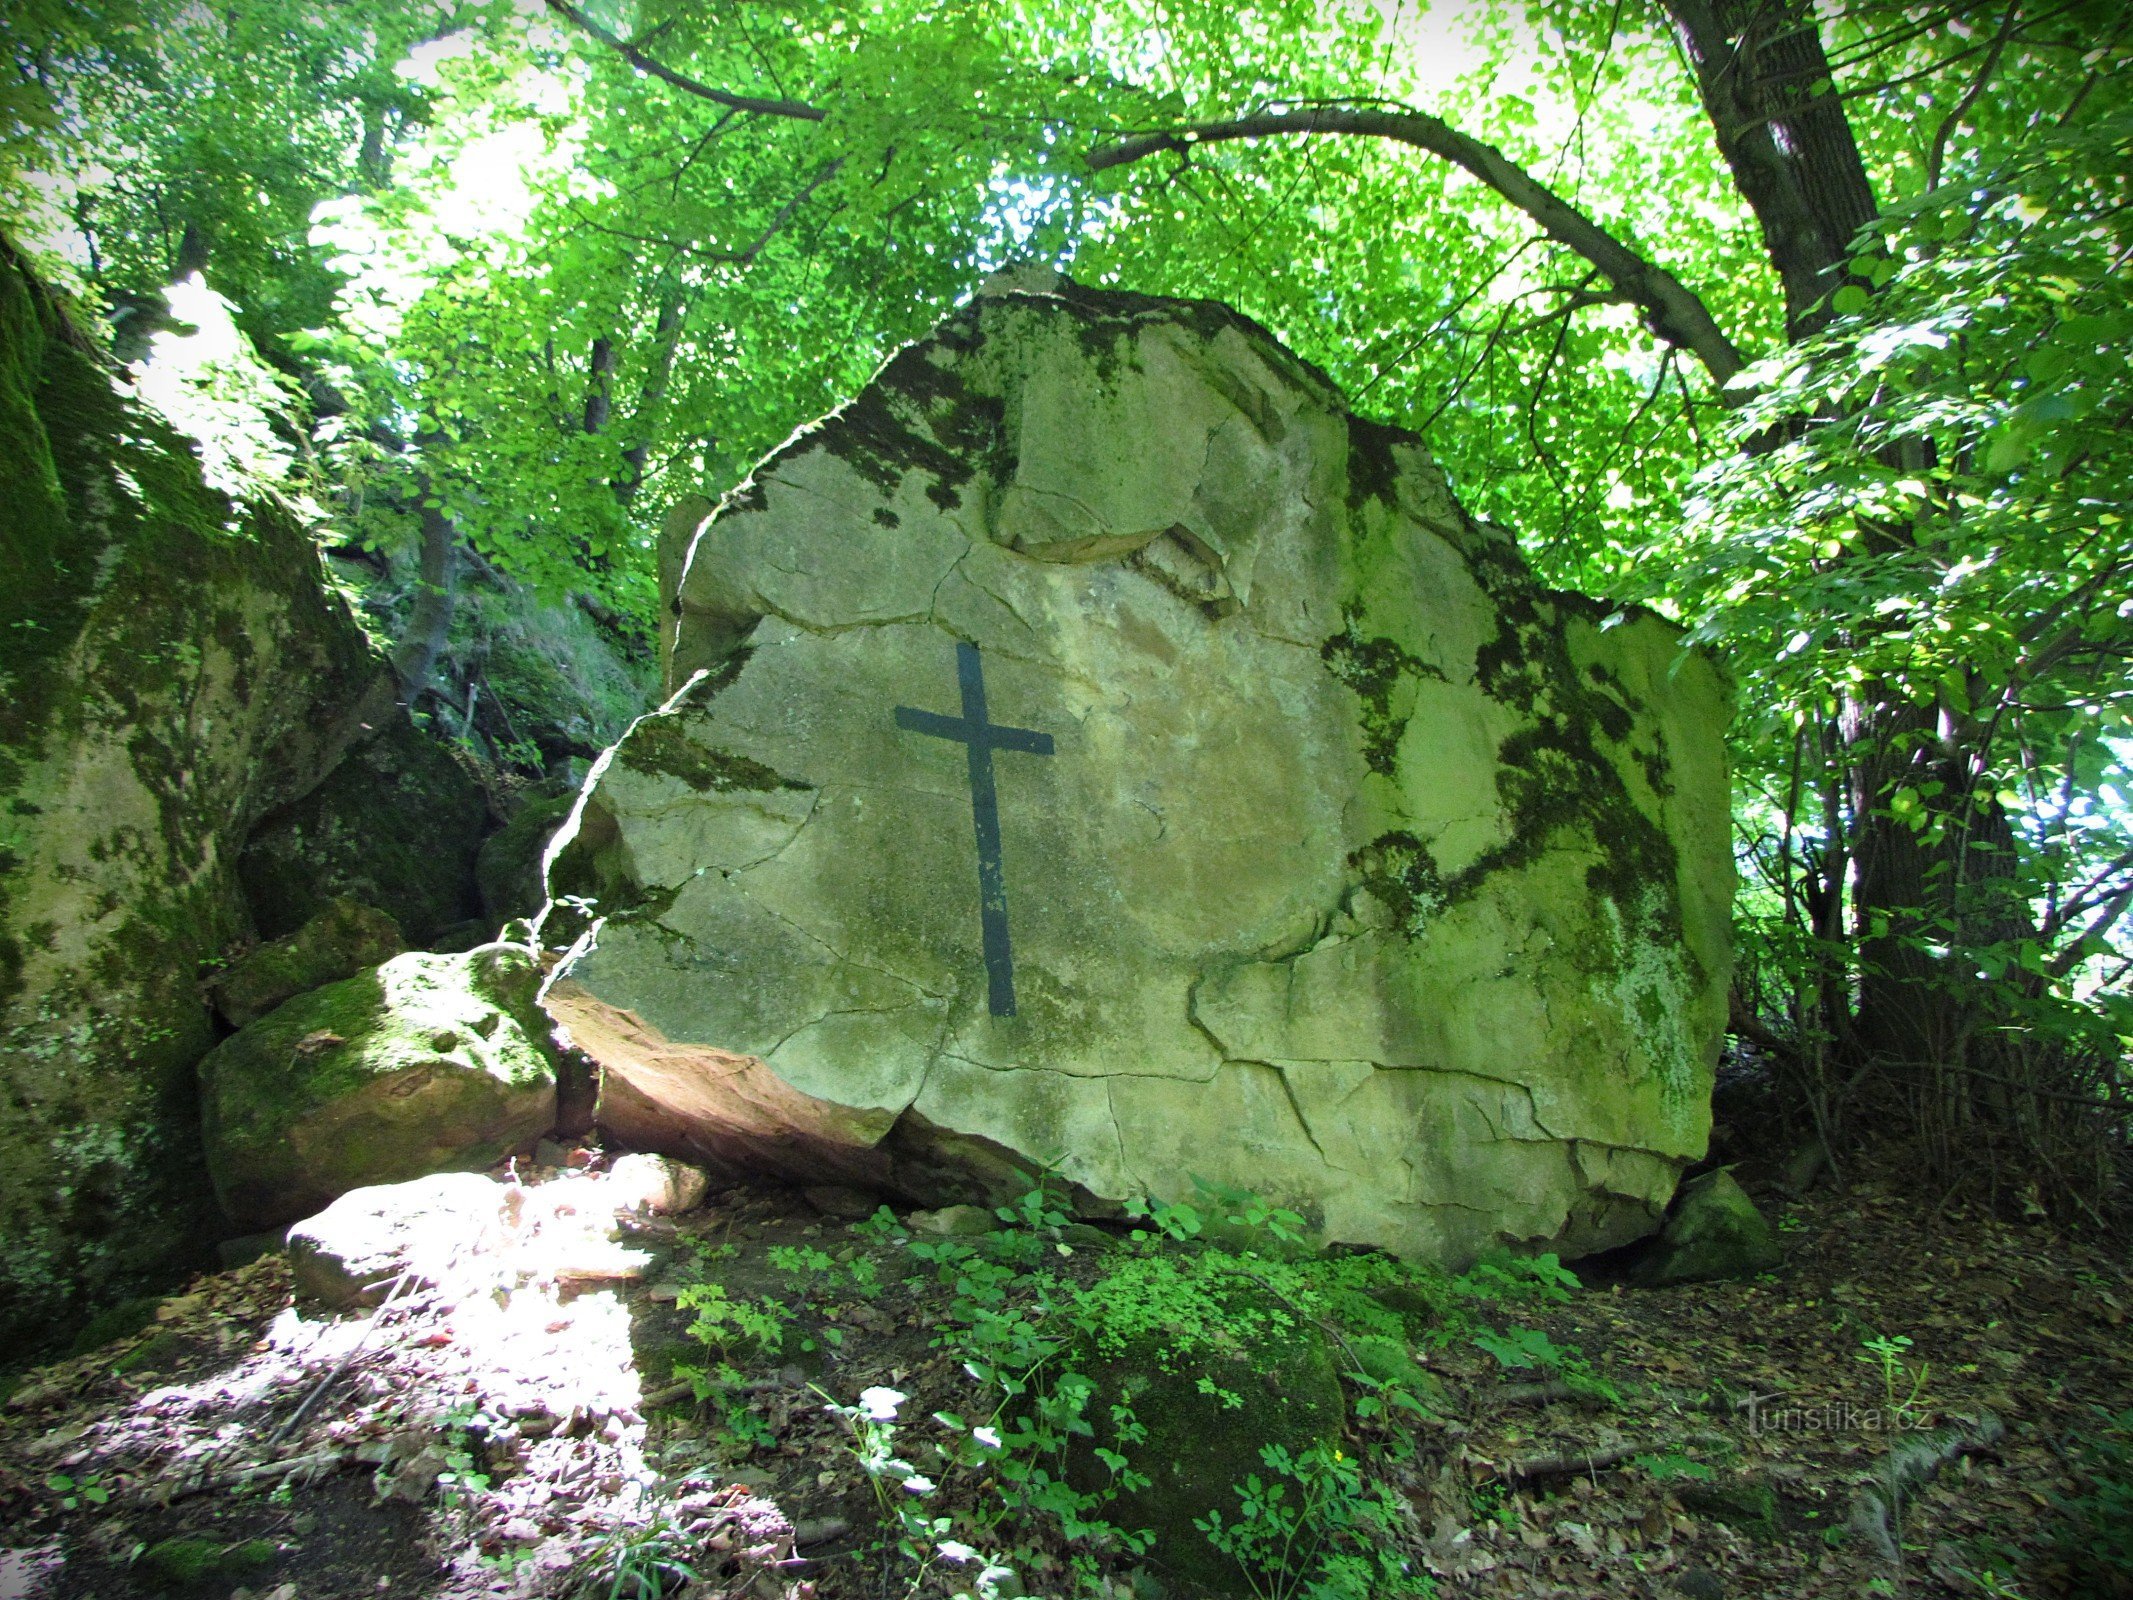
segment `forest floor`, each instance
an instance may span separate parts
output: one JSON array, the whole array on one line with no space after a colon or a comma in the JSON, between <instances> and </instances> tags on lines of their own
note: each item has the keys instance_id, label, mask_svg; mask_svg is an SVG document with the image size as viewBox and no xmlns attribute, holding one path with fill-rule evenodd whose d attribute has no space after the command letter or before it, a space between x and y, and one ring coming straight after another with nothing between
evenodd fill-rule
<instances>
[{"instance_id":1,"label":"forest floor","mask_svg":"<svg viewBox=\"0 0 2133 1600\"><path fill-rule=\"evenodd\" d=\"M1000 1523L996 1482L934 1413L986 1414L987 1402L946 1332L951 1298L896 1226L840 1222L790 1190L746 1187L626 1232L627 1261L405 1296L382 1311L333 1316L292 1303L288 1265L277 1256L195 1282L131 1337L23 1377L0 1414L0 1600L182 1594L241 1600L433 1600L470 1595L865 1597L1100 1590L1125 1600L1159 1591L1124 1553L1100 1553L1078 1578L1055 1528ZM1577 1383L1511 1364L1470 1337L1416 1340L1418 1358L1442 1385L1435 1414L1381 1420L1352 1437L1397 1511L1372 1538L1446 1596L2109 1596L2110 1571L2068 1565L2066 1505L2128 1490L2126 1456L2100 1478L2083 1446L2133 1405L2133 1275L2124 1256L2050 1227L1918 1202L1881 1174L1857 1173L1792 1205L1765 1200L1789 1249L1785 1267L1754 1281L1644 1290L1593 1281L1561 1301L1503 1308ZM706 1282L722 1318L769 1295L792 1314L760 1335L744 1382L705 1405L673 1368L710 1354L688 1334ZM1857 1496L1904 1437L1949 1442L1943 1467L1901 1506L1897 1564L1846 1529ZM931 1560L900 1555L876 1505L903 1495L878 1469L891 1451L931 1473ZM1089 1271L1107 1253L1086 1231L1048 1247L1061 1271ZM1017 1578L987 1577L956 1541L1013 1552ZM1312 1595L1299 1573L1269 1587L1269 1600ZM1892 1395L1904 1420L1932 1430L1909 1435L1883 1426Z\"/></svg>"}]
</instances>

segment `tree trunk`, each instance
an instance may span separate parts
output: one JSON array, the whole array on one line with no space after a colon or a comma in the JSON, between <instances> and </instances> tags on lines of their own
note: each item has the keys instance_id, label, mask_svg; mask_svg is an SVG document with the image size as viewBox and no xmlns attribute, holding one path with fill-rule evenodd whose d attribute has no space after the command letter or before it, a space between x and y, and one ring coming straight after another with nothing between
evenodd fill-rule
<instances>
[{"instance_id":1,"label":"tree trunk","mask_svg":"<svg viewBox=\"0 0 2133 1600\"><path fill-rule=\"evenodd\" d=\"M1798 340L1828 319L1827 296L1847 280L1843 270L1855 235L1878 216L1878 206L1842 102L1833 91L1831 71L1810 0L1665 0L1697 74L1699 93L1737 186L1754 213L1786 296L1788 338Z\"/></svg>"}]
</instances>

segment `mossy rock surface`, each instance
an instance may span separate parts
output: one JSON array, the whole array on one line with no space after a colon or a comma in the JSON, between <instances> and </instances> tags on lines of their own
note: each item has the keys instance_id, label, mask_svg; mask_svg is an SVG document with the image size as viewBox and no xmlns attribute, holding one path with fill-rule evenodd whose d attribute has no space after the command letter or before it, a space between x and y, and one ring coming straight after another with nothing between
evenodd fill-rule
<instances>
[{"instance_id":1,"label":"mossy rock surface","mask_svg":"<svg viewBox=\"0 0 2133 1600\"><path fill-rule=\"evenodd\" d=\"M84 1355L140 1332L154 1322L160 1299L154 1296L140 1296L130 1298L99 1313L78 1332L65 1353L70 1357Z\"/></svg>"},{"instance_id":2,"label":"mossy rock surface","mask_svg":"<svg viewBox=\"0 0 2133 1600\"><path fill-rule=\"evenodd\" d=\"M348 977L401 953L407 947L399 926L388 914L343 896L332 900L293 934L262 944L233 964L212 986L219 1010L233 1026L243 1027L295 996Z\"/></svg>"},{"instance_id":3,"label":"mossy rock surface","mask_svg":"<svg viewBox=\"0 0 2133 1600\"><path fill-rule=\"evenodd\" d=\"M1097 1443L1120 1454L1151 1482L1114 1500L1102 1515L1120 1527L1153 1533L1150 1559L1170 1576L1213 1593L1247 1597L1257 1592L1252 1575L1214 1547L1195 1523L1215 1512L1232 1522L1241 1511L1237 1485L1252 1473L1271 1478L1262 1451L1276 1445L1297 1458L1314 1446L1336 1447L1346 1416L1334 1352L1319 1329L1257 1291L1239 1291L1220 1340L1180 1348L1161 1331L1141 1332L1121 1340L1087 1343L1076 1353L1095 1387L1087 1412ZM1078 1486L1088 1491L1108 1482L1108 1475L1087 1444L1080 1443L1070 1468ZM1121 1444L1112 1408L1127 1405L1146 1438Z\"/></svg>"},{"instance_id":4,"label":"mossy rock surface","mask_svg":"<svg viewBox=\"0 0 2133 1600\"><path fill-rule=\"evenodd\" d=\"M1729 1172L1721 1170L1700 1175L1683 1186L1661 1232L1631 1271L1632 1280L1647 1287L1751 1277L1782 1265L1784 1256L1774 1231Z\"/></svg>"},{"instance_id":5,"label":"mossy rock surface","mask_svg":"<svg viewBox=\"0 0 2133 1600\"><path fill-rule=\"evenodd\" d=\"M1468 517L1421 439L1356 415L1327 379L1231 309L1058 284L990 287L892 359L847 405L789 439L721 502L681 570L670 530L670 695L601 761L551 873L554 888L595 901L601 936L573 949L546 1002L604 1072L606 1126L635 1145L901 1191L919 1203L1014 1199L1041 1166L1100 1214L1138 1196L1184 1199L1199 1179L1298 1213L1301 1234L1458 1268L1508 1238L1567 1257L1624 1245L1655 1227L1682 1171L1704 1155L1731 958L1724 677L1659 616L1544 588L1510 535ZM997 729L977 767L955 711L980 705ZM974 895L973 804L986 811L983 879Z\"/></svg>"},{"instance_id":6,"label":"mossy rock surface","mask_svg":"<svg viewBox=\"0 0 2133 1600\"><path fill-rule=\"evenodd\" d=\"M270 1540L256 1539L232 1544L201 1537L173 1537L149 1546L135 1558L133 1571L154 1587L166 1590L185 1589L233 1579L272 1564L279 1556L278 1548Z\"/></svg>"},{"instance_id":7,"label":"mossy rock surface","mask_svg":"<svg viewBox=\"0 0 2133 1600\"><path fill-rule=\"evenodd\" d=\"M1707 1480L1681 1483L1675 1491L1684 1508L1695 1514L1716 1520L1740 1531L1762 1538L1774 1537L1778 1531L1776 1494L1768 1481L1759 1474L1724 1473Z\"/></svg>"},{"instance_id":8,"label":"mossy rock surface","mask_svg":"<svg viewBox=\"0 0 2133 1600\"><path fill-rule=\"evenodd\" d=\"M350 756L315 791L266 820L245 847L238 869L259 933L274 939L296 931L340 895L357 899L392 915L411 945L425 948L436 931L474 915L480 907L474 865L491 821L486 798L477 780L444 745L396 713L379 735Z\"/></svg>"},{"instance_id":9,"label":"mossy rock surface","mask_svg":"<svg viewBox=\"0 0 2133 1600\"><path fill-rule=\"evenodd\" d=\"M477 861L477 878L484 914L493 928L512 918L534 916L546 900L541 863L547 843L575 805L575 794L537 797L524 802L505 825L482 844Z\"/></svg>"},{"instance_id":10,"label":"mossy rock surface","mask_svg":"<svg viewBox=\"0 0 2133 1600\"><path fill-rule=\"evenodd\" d=\"M97 1310L209 1264L220 1223L201 1161L194 1068L216 1037L199 981L202 966L251 929L233 865L254 826L316 785L392 689L383 663L323 576L316 542L283 507L232 500L205 480L201 455L114 373L60 303L0 240L0 734L0 1104L0 1346L21 1357L58 1347Z\"/></svg>"},{"instance_id":11,"label":"mossy rock surface","mask_svg":"<svg viewBox=\"0 0 2133 1600\"><path fill-rule=\"evenodd\" d=\"M200 1071L209 1168L225 1212L242 1227L275 1227L308 1216L349 1190L447 1171L484 1168L548 1133L555 1117L555 1062L544 1019L533 1002L540 971L518 946L489 945L458 955L411 953L293 1000L234 1035L203 1060Z\"/></svg>"}]
</instances>

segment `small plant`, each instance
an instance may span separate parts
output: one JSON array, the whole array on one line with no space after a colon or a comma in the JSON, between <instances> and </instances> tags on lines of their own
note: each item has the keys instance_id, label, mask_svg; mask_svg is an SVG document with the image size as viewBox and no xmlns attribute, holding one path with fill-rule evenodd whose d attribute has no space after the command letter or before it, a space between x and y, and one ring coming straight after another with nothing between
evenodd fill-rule
<instances>
[{"instance_id":1,"label":"small plant","mask_svg":"<svg viewBox=\"0 0 2133 1600\"><path fill-rule=\"evenodd\" d=\"M1930 1371L1930 1364L1922 1361L1912 1370L1905 1353L1912 1347L1912 1340L1904 1335L1870 1337L1862 1341L1863 1349L1856 1359L1878 1366L1883 1386L1885 1419L1892 1430L1915 1422L1919 1413L1919 1401Z\"/></svg>"},{"instance_id":2,"label":"small plant","mask_svg":"<svg viewBox=\"0 0 2133 1600\"><path fill-rule=\"evenodd\" d=\"M689 1285L679 1292L676 1302L678 1309L697 1313L688 1333L731 1362L772 1357L781 1352L786 1330L795 1318L792 1310L765 1296L750 1302L733 1300L720 1283Z\"/></svg>"},{"instance_id":3,"label":"small plant","mask_svg":"<svg viewBox=\"0 0 2133 1600\"><path fill-rule=\"evenodd\" d=\"M471 1507L474 1498L491 1488L492 1476L485 1471L475 1425L483 1420L476 1406L464 1405L453 1409L440 1419L444 1429L444 1470L439 1473L436 1481L445 1507L463 1511Z\"/></svg>"},{"instance_id":4,"label":"small plant","mask_svg":"<svg viewBox=\"0 0 2133 1600\"><path fill-rule=\"evenodd\" d=\"M937 1484L897 1452L898 1412L909 1397L899 1390L877 1386L863 1391L855 1405L829 1404L824 1408L843 1422L850 1434L853 1457L868 1479L879 1511L894 1530L894 1550L915 1566L907 1593L915 1592L928 1571L937 1564L977 1566L975 1590L980 1598L1019 1591L1011 1567L983 1556L975 1545L950 1537L954 1525L950 1517L928 1515L921 1503L936 1492ZM995 1434L991 1448L1001 1448Z\"/></svg>"},{"instance_id":5,"label":"small plant","mask_svg":"<svg viewBox=\"0 0 2133 1600\"><path fill-rule=\"evenodd\" d=\"M1252 1473L1238 1487L1240 1510L1235 1519L1226 1522L1218 1511L1194 1522L1212 1544L1240 1565L1259 1600L1373 1600L1377 1597L1433 1593L1429 1580L1411 1572L1387 1545L1396 1510L1389 1489L1365 1486L1359 1465L1339 1450L1315 1445L1296 1457L1281 1445L1266 1445L1261 1454L1270 1476Z\"/></svg>"},{"instance_id":6,"label":"small plant","mask_svg":"<svg viewBox=\"0 0 2133 1600\"><path fill-rule=\"evenodd\" d=\"M98 1508L109 1502L112 1493L94 1473L78 1479L61 1471L47 1475L45 1486L57 1495L60 1508L66 1511L75 1511L85 1504Z\"/></svg>"},{"instance_id":7,"label":"small plant","mask_svg":"<svg viewBox=\"0 0 2133 1600\"><path fill-rule=\"evenodd\" d=\"M696 1581L697 1573L687 1560L688 1538L667 1504L647 1504L650 1497L639 1489L638 1513L615 1526L584 1564L579 1594L590 1600L659 1600L665 1593Z\"/></svg>"}]
</instances>

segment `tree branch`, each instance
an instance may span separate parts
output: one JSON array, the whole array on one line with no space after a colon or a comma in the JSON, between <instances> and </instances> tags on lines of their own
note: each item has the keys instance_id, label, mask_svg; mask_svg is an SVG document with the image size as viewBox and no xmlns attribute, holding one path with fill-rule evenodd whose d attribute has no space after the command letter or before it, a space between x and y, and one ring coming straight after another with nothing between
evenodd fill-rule
<instances>
[{"instance_id":1,"label":"tree branch","mask_svg":"<svg viewBox=\"0 0 2133 1600\"><path fill-rule=\"evenodd\" d=\"M797 100L739 95L699 82L644 54L634 45L598 25L566 0L546 0L548 7L612 49L640 71L657 78L686 93L738 111L802 121L821 122L826 118L825 110Z\"/></svg>"},{"instance_id":2,"label":"tree branch","mask_svg":"<svg viewBox=\"0 0 2133 1600\"><path fill-rule=\"evenodd\" d=\"M1189 125L1180 129L1131 135L1092 152L1086 162L1091 172L1125 166L1163 152L1188 152L1198 144L1291 135L1340 134L1379 138L1425 150L1469 172L1531 218L1549 237L1577 253L1607 276L1624 297L1642 309L1653 332L1664 341L1690 349L1722 389L1747 363L1699 297L1663 268L1645 260L1494 147L1455 130L1439 118L1408 108L1313 107Z\"/></svg>"},{"instance_id":3,"label":"tree branch","mask_svg":"<svg viewBox=\"0 0 2133 1600\"><path fill-rule=\"evenodd\" d=\"M1999 28L1992 39L1984 61L1967 90L1936 129L1927 153L1924 171L1925 187L1929 193L1939 188L1946 151L1954 131L1976 102L1986 87L2016 26L2020 8L2017 0L2007 7Z\"/></svg>"}]
</instances>

